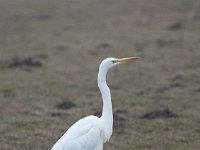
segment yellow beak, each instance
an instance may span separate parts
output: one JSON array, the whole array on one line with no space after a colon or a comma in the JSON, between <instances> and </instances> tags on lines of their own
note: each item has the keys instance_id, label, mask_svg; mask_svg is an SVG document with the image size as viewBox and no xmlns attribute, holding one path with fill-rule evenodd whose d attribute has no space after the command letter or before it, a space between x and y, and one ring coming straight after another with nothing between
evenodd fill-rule
<instances>
[{"instance_id":1,"label":"yellow beak","mask_svg":"<svg viewBox=\"0 0 200 150\"><path fill-rule=\"evenodd\" d=\"M137 59L140 59L142 57L125 57L127 58L123 58L116 60L119 62L124 62Z\"/></svg>"}]
</instances>

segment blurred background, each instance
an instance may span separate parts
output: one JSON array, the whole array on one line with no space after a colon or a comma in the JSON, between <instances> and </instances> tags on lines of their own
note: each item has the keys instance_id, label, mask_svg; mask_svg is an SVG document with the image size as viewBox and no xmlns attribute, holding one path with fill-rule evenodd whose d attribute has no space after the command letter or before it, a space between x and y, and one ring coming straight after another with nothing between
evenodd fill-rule
<instances>
[{"instance_id":1,"label":"blurred background","mask_svg":"<svg viewBox=\"0 0 200 150\"><path fill-rule=\"evenodd\" d=\"M98 90L96 81L99 64L104 58L112 57L142 56L141 60L119 66L108 73L108 82L111 89L114 115L114 131L110 142L105 145L105 150L196 150L200 148L200 75L200 1L192 0L93 0L0 0L0 121L0 150L39 150L50 149L66 130L70 126L82 117L92 114L100 116L102 108L101 96Z\"/></svg>"}]
</instances>

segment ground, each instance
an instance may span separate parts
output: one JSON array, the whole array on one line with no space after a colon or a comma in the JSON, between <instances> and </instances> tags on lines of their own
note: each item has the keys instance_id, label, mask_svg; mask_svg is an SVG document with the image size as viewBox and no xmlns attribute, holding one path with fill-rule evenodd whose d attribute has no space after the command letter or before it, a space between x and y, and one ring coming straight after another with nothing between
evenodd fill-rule
<instances>
[{"instance_id":1,"label":"ground","mask_svg":"<svg viewBox=\"0 0 200 150\"><path fill-rule=\"evenodd\" d=\"M93 114L100 115L102 108L101 96L98 90L96 81L99 63L106 57L142 56L140 60L118 66L108 73L108 82L111 89L114 115L114 132L109 143L105 144L104 150L196 150L200 148L200 75L200 1L194 0L169 0L165 1L155 0L64 0L57 1L53 0L16 0L12 1L0 0L0 7L0 94L0 150L39 150L50 149L68 127L84 116Z\"/></svg>"}]
</instances>

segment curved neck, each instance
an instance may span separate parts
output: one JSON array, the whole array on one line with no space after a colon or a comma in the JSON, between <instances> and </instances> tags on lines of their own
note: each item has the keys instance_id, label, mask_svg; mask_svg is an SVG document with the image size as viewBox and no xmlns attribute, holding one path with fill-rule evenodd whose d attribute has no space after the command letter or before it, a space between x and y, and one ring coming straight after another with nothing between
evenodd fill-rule
<instances>
[{"instance_id":1,"label":"curved neck","mask_svg":"<svg viewBox=\"0 0 200 150\"><path fill-rule=\"evenodd\" d=\"M102 96L103 104L103 109L101 118L104 129L104 131L106 135L105 135L107 140L109 140L110 137L112 133L113 125L113 116L112 107L111 96L109 88L106 81L107 70L100 67L98 75L98 86L100 90Z\"/></svg>"}]
</instances>

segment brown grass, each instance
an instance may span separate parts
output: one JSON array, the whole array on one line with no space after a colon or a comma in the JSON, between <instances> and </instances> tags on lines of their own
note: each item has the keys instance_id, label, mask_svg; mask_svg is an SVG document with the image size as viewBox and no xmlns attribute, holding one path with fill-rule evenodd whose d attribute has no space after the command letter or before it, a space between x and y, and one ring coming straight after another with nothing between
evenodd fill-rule
<instances>
[{"instance_id":1,"label":"brown grass","mask_svg":"<svg viewBox=\"0 0 200 150\"><path fill-rule=\"evenodd\" d=\"M105 150L152 150L199 150L200 129L199 125L200 121L200 103L199 99L200 89L200 80L199 76L200 70L200 15L200 2L195 0L170 0L166 1L152 0L83 0L72 1L38 0L17 0L13 1L1 0L0 5L0 91L0 116L1 120L0 127L0 149L7 150L40 150L49 149L67 129L72 124L84 116L101 112L102 106L101 98L96 83L96 78L99 64L101 60L107 57L142 56L141 60L131 64L124 64L110 71L108 78L109 84L111 88L115 118L115 127L113 135L109 143L105 145ZM179 117L162 117L150 119L141 118L147 113L157 112L166 108ZM56 107L63 103L70 103L74 107Z\"/></svg>"}]
</instances>

